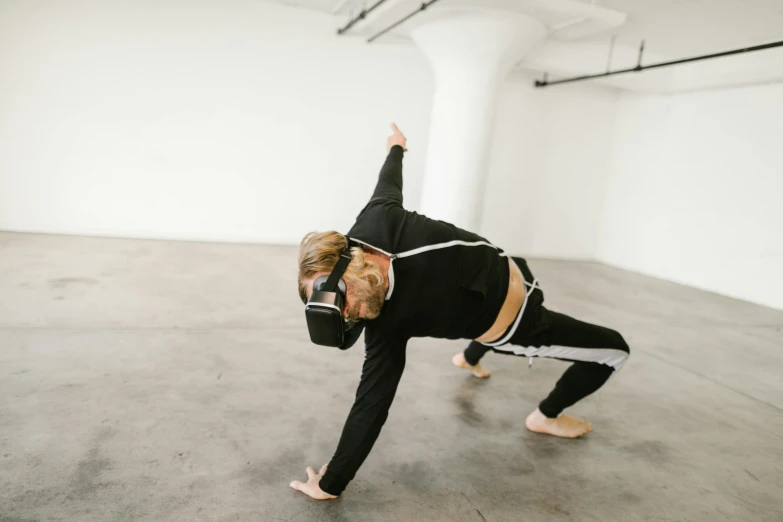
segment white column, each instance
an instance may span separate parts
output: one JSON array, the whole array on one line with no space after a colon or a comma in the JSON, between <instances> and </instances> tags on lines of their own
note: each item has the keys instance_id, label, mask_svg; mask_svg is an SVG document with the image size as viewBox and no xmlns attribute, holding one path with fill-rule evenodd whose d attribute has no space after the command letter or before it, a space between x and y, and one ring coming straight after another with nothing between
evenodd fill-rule
<instances>
[{"instance_id":1,"label":"white column","mask_svg":"<svg viewBox=\"0 0 783 522\"><path fill-rule=\"evenodd\" d=\"M512 65L546 35L544 26L532 18L515 13L472 9L448 12L444 16L413 29L410 36L429 59L435 75L435 87L426 167L421 206L421 212L429 217L446 221L477 233L481 215L490 145L499 86Z\"/></svg>"}]
</instances>

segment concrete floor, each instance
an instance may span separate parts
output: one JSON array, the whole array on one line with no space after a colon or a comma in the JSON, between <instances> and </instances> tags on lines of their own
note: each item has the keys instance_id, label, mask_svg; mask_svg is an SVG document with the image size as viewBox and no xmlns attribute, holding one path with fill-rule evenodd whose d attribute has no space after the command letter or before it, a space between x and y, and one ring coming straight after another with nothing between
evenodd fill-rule
<instances>
[{"instance_id":1,"label":"concrete floor","mask_svg":"<svg viewBox=\"0 0 783 522\"><path fill-rule=\"evenodd\" d=\"M359 346L346 352L311 345L295 288L295 248L88 238L2 233L0 237L0 522L65 521L529 521L552 520L601 521L783 521L783 312L590 263L531 260L530 265L545 287L548 307L621 330L632 347L630 362L606 387L569 411L593 422L595 431L580 440L565 440L526 432L523 420L565 368L565 362L536 360L529 371L526 360L491 353L484 359L494 376L482 382L451 366L450 357L465 344L424 338L410 343L407 368L387 424L356 479L337 502L316 502L288 488L290 480L305 478L304 467L324 464L333 452L358 381L364 351Z\"/></svg>"}]
</instances>

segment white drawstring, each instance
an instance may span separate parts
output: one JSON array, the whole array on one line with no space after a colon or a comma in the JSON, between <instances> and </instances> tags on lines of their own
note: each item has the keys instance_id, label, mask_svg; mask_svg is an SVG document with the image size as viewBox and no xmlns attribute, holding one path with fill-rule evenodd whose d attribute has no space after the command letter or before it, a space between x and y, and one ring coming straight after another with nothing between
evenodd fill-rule
<instances>
[{"instance_id":1,"label":"white drawstring","mask_svg":"<svg viewBox=\"0 0 783 522\"><path fill-rule=\"evenodd\" d=\"M530 293L526 295L530 295L536 287L540 288L540 286L538 286L538 280L534 278L533 284L528 284L525 280L525 284L527 284L531 287L530 292ZM532 356L528 358L529 360L528 369L532 369L533 358Z\"/></svg>"}]
</instances>

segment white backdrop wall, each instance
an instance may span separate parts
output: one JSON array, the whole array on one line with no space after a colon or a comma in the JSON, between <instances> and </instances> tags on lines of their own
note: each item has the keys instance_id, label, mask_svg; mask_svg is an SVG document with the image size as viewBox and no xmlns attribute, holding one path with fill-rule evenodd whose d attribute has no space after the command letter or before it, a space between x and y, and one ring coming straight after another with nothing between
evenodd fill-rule
<instances>
[{"instance_id":1,"label":"white backdrop wall","mask_svg":"<svg viewBox=\"0 0 783 522\"><path fill-rule=\"evenodd\" d=\"M612 133L619 91L587 83L537 89L533 87L534 78L528 74L517 73L511 75L504 84L498 110L481 229L483 234L513 254L531 257L582 259L594 260L597 256L599 232L605 186L611 163Z\"/></svg>"},{"instance_id":2,"label":"white backdrop wall","mask_svg":"<svg viewBox=\"0 0 783 522\"><path fill-rule=\"evenodd\" d=\"M0 100L0 229L74 234L296 244L307 230L333 228L346 231L368 198L385 155L385 141L392 119L398 122L410 141L405 163L405 206L417 211L421 195L433 89L433 75L423 54L412 46L380 45L334 35L344 19L258 0L129 1L75 0L69 2L6 0L0 4L0 71L4 71ZM596 242L597 198L608 160L612 91L593 87L533 90L532 77L511 75L505 83L500 101L481 232L515 253L538 256L592 258Z\"/></svg>"},{"instance_id":3,"label":"white backdrop wall","mask_svg":"<svg viewBox=\"0 0 783 522\"><path fill-rule=\"evenodd\" d=\"M306 231L332 228L347 231L372 190L383 162L390 121L398 121L412 143L406 161L406 198L415 205L420 197L432 88L431 72L425 58L412 46L368 45L362 40L336 37L335 30L346 20L258 0L121 0L109 2L102 0L2 0L0 10L0 230L204 240L297 243Z\"/></svg>"},{"instance_id":4,"label":"white backdrop wall","mask_svg":"<svg viewBox=\"0 0 783 522\"><path fill-rule=\"evenodd\" d=\"M432 75L424 56L412 46L372 45L333 34L345 20L258 0L138 0L3 1L0 11L0 229L73 234L296 244L307 230L348 229L369 195L384 157L389 122L396 119L408 136L410 149L405 161L405 206L416 211L420 200L432 95ZM534 90L531 77L517 72L504 82L498 107L480 232L512 253L532 257L591 259L783 309L783 211L778 199L783 192L783 88L781 84L668 96L626 95L588 83Z\"/></svg>"},{"instance_id":5,"label":"white backdrop wall","mask_svg":"<svg viewBox=\"0 0 783 522\"><path fill-rule=\"evenodd\" d=\"M783 309L783 145L783 83L664 96L623 95L619 104L614 140L613 165L607 186L605 212L602 219L599 259L609 264L777 308Z\"/></svg>"}]
</instances>

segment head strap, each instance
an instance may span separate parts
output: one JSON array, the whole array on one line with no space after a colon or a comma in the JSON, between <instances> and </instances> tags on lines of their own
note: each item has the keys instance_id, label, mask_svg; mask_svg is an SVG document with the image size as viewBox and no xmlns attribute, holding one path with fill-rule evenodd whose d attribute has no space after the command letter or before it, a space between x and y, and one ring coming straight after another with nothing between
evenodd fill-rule
<instances>
[{"instance_id":1,"label":"head strap","mask_svg":"<svg viewBox=\"0 0 783 522\"><path fill-rule=\"evenodd\" d=\"M345 271L352 258L350 250L351 246L349 242L349 246L341 252L340 257L322 289L323 291L330 292L334 292L340 279Z\"/></svg>"}]
</instances>

